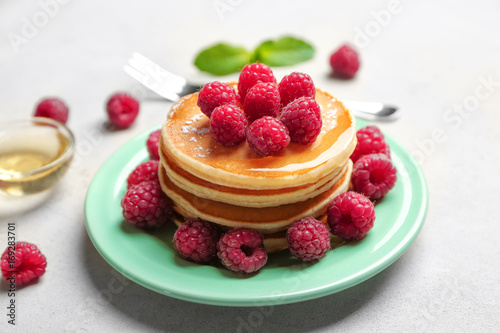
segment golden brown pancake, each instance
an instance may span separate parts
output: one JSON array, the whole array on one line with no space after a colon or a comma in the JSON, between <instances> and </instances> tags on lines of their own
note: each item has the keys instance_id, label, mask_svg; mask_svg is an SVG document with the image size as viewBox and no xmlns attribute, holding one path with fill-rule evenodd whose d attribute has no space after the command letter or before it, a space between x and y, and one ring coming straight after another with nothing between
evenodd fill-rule
<instances>
[{"instance_id":1,"label":"golden brown pancake","mask_svg":"<svg viewBox=\"0 0 500 333\"><path fill-rule=\"evenodd\" d=\"M181 168L168 158L164 152L160 150L160 161L165 170L169 178L175 185L188 192L195 193L198 197L210 199L231 204L249 207L267 207L281 205L305 200L315 196L333 185L343 174L336 171L319 179L317 182L305 185L280 189L262 190L258 190L235 188L214 184L193 175Z\"/></svg>"},{"instance_id":2,"label":"golden brown pancake","mask_svg":"<svg viewBox=\"0 0 500 333\"><path fill-rule=\"evenodd\" d=\"M344 168L356 144L355 127L355 120L343 104L327 93L318 89L316 95L316 100L321 107L323 127L315 142L310 145L303 145L292 143L275 156L261 157L254 153L245 142L236 147L226 148L216 142L209 133L209 118L203 114L197 105L197 93L185 96L173 105L162 128L161 147L170 160L194 176L214 184L235 188L259 190L266 189L280 189L301 186L317 182L321 178Z\"/></svg>"},{"instance_id":3,"label":"golden brown pancake","mask_svg":"<svg viewBox=\"0 0 500 333\"><path fill-rule=\"evenodd\" d=\"M298 219L309 216L316 217L324 214L329 203L339 194L346 191L349 185L350 176L352 168L352 162L349 161L344 172L338 181L320 194L307 200L290 204L259 208L238 206L199 197L178 187L171 181L160 163L159 177L162 189L167 195L173 201L178 212L184 216L190 218L196 217L225 226L234 228L238 227L254 229L264 233L272 233L286 229L286 227Z\"/></svg>"}]
</instances>

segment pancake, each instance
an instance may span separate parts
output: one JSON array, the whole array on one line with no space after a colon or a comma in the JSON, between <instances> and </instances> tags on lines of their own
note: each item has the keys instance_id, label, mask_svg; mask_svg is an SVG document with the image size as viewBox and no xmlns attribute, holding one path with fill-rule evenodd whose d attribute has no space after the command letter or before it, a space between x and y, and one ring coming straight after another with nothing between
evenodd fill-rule
<instances>
[{"instance_id":1,"label":"pancake","mask_svg":"<svg viewBox=\"0 0 500 333\"><path fill-rule=\"evenodd\" d=\"M341 172L333 172L314 183L295 187L289 187L281 189L267 190L252 190L237 188L233 188L221 185L217 185L197 177L189 173L170 160L163 151L160 151L160 161L171 182L180 188L188 192L195 193L198 197L210 199L226 203L248 207L268 207L292 203L305 200L315 196L319 194L327 188L331 187L341 176Z\"/></svg>"},{"instance_id":2,"label":"pancake","mask_svg":"<svg viewBox=\"0 0 500 333\"><path fill-rule=\"evenodd\" d=\"M342 103L326 92L317 89L315 98L321 108L323 127L315 142L310 145L291 143L276 156L258 157L245 142L236 147L226 148L216 142L212 137L209 130L209 118L202 113L197 105L197 93L183 97L173 105L162 128L161 137L161 148L171 161L187 172L201 179L216 185L253 190L277 190L290 187L307 186L330 174L340 172L345 166L356 144L355 119Z\"/></svg>"},{"instance_id":3,"label":"pancake","mask_svg":"<svg viewBox=\"0 0 500 333\"><path fill-rule=\"evenodd\" d=\"M239 227L257 230L264 234L272 233L286 229L286 227L298 219L309 216L316 217L323 215L326 211L328 204L332 201L334 197L347 190L349 185L352 168L352 162L349 160L341 177L335 183L320 194L307 200L290 204L262 208L246 207L234 205L199 197L178 187L171 181L162 165L159 166L159 176L162 189L166 194L173 201L177 211L186 217L197 217L223 226L235 228Z\"/></svg>"}]
</instances>

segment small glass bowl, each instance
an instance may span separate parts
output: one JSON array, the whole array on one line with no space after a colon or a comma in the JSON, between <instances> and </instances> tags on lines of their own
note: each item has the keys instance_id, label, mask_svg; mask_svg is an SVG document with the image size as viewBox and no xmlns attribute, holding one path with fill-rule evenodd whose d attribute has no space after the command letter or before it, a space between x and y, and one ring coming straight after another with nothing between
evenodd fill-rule
<instances>
[{"instance_id":1,"label":"small glass bowl","mask_svg":"<svg viewBox=\"0 0 500 333\"><path fill-rule=\"evenodd\" d=\"M63 124L48 118L38 117L11 121L0 125L0 191L16 197L42 192L49 189L59 182L68 169L74 153L74 137L71 131Z\"/></svg>"}]
</instances>

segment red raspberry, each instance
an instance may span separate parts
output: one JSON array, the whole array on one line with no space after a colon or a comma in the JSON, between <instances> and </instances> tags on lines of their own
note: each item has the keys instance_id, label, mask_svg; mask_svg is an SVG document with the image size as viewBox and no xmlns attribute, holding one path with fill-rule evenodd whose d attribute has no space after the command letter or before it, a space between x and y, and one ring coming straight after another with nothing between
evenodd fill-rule
<instances>
[{"instance_id":1,"label":"red raspberry","mask_svg":"<svg viewBox=\"0 0 500 333\"><path fill-rule=\"evenodd\" d=\"M151 160L159 160L159 141L161 134L161 130L157 130L152 132L151 132L146 142L147 149Z\"/></svg>"},{"instance_id":2,"label":"red raspberry","mask_svg":"<svg viewBox=\"0 0 500 333\"><path fill-rule=\"evenodd\" d=\"M283 108L279 118L288 129L291 141L297 143L306 145L314 142L321 131L322 125L322 121L320 107L314 99L310 97L301 97L293 101Z\"/></svg>"},{"instance_id":3,"label":"red raspberry","mask_svg":"<svg viewBox=\"0 0 500 333\"><path fill-rule=\"evenodd\" d=\"M266 116L277 117L280 110L280 95L277 87L275 83L265 83L261 82L256 84L248 90L244 103L244 111L250 123L259 118Z\"/></svg>"},{"instance_id":4,"label":"red raspberry","mask_svg":"<svg viewBox=\"0 0 500 333\"><path fill-rule=\"evenodd\" d=\"M174 246L181 257L199 263L209 262L216 254L217 250L217 244L219 237L219 231L214 225L200 219L189 219L177 229L174 235Z\"/></svg>"},{"instance_id":5,"label":"red raspberry","mask_svg":"<svg viewBox=\"0 0 500 333\"><path fill-rule=\"evenodd\" d=\"M278 83L271 69L267 65L260 63L252 63L254 64L249 64L244 67L239 75L238 90L242 103L244 103L248 90L256 84L260 82Z\"/></svg>"},{"instance_id":6,"label":"red raspberry","mask_svg":"<svg viewBox=\"0 0 500 333\"><path fill-rule=\"evenodd\" d=\"M302 261L318 260L324 257L326 253L330 248L330 234L326 226L320 221L311 217L305 218L295 222L288 228L286 236L288 247L293 255Z\"/></svg>"},{"instance_id":7,"label":"red raspberry","mask_svg":"<svg viewBox=\"0 0 500 333\"><path fill-rule=\"evenodd\" d=\"M203 113L210 118L212 113L214 109L222 105L231 104L237 104L238 102L237 95L233 87L229 86L227 83L223 83L216 81L203 85L203 87L198 94L197 106L198 105Z\"/></svg>"},{"instance_id":8,"label":"red raspberry","mask_svg":"<svg viewBox=\"0 0 500 333\"><path fill-rule=\"evenodd\" d=\"M387 156L383 154L369 154L362 157L354 164L351 179L355 191L363 194L372 200L376 200L381 198L387 194L395 185L397 178L397 171Z\"/></svg>"},{"instance_id":9,"label":"red raspberry","mask_svg":"<svg viewBox=\"0 0 500 333\"><path fill-rule=\"evenodd\" d=\"M210 121L210 131L214 139L220 144L226 147L230 147L237 146L246 139L246 133L248 122L242 110L234 105L228 104L216 108L213 112Z\"/></svg>"},{"instance_id":10,"label":"red raspberry","mask_svg":"<svg viewBox=\"0 0 500 333\"><path fill-rule=\"evenodd\" d=\"M43 275L47 265L46 257L39 250L36 245L26 242L17 242L12 246L8 246L1 256L1 261L0 265L3 278L9 282L18 285L27 283Z\"/></svg>"},{"instance_id":11,"label":"red raspberry","mask_svg":"<svg viewBox=\"0 0 500 333\"><path fill-rule=\"evenodd\" d=\"M127 187L128 189L135 185L139 184L144 181L158 181L158 174L159 160L150 160L145 162L144 162L137 166L129 175L127 179Z\"/></svg>"},{"instance_id":12,"label":"red raspberry","mask_svg":"<svg viewBox=\"0 0 500 333\"><path fill-rule=\"evenodd\" d=\"M68 108L63 101L57 98L46 98L39 102L36 108L34 116L37 117L43 117L50 118L54 120L58 121L64 124L66 124L68 117L69 112Z\"/></svg>"},{"instance_id":13,"label":"red raspberry","mask_svg":"<svg viewBox=\"0 0 500 333\"><path fill-rule=\"evenodd\" d=\"M285 76L284 76L279 84L279 89L281 100L281 105L285 106L294 100L300 97L308 97L315 98L316 89L311 77L307 74L298 72L294 72L290 74Z\"/></svg>"},{"instance_id":14,"label":"red raspberry","mask_svg":"<svg viewBox=\"0 0 500 333\"><path fill-rule=\"evenodd\" d=\"M121 201L121 205L123 210L123 216L127 222L141 228L147 228L160 227L169 221L172 211L172 206L167 196L162 192L161 187L158 181L145 181L135 185L128 189Z\"/></svg>"},{"instance_id":15,"label":"red raspberry","mask_svg":"<svg viewBox=\"0 0 500 333\"><path fill-rule=\"evenodd\" d=\"M334 74L346 78L350 78L354 77L359 68L360 64L357 52L353 48L348 45L343 45L335 52L331 55L330 60L330 64Z\"/></svg>"},{"instance_id":16,"label":"red raspberry","mask_svg":"<svg viewBox=\"0 0 500 333\"><path fill-rule=\"evenodd\" d=\"M224 266L230 270L236 272L252 273L258 271L267 261L268 257L263 245L263 236L258 231L240 228L236 228L230 230L223 235L217 244L217 254Z\"/></svg>"},{"instance_id":17,"label":"red raspberry","mask_svg":"<svg viewBox=\"0 0 500 333\"><path fill-rule=\"evenodd\" d=\"M328 223L333 234L347 241L364 239L366 233L372 228L375 218L375 211L373 203L363 195L352 191L349 191L341 194L334 198L328 208Z\"/></svg>"},{"instance_id":18,"label":"red raspberry","mask_svg":"<svg viewBox=\"0 0 500 333\"><path fill-rule=\"evenodd\" d=\"M390 158L390 149L384 138L383 134L377 126L372 125L359 129L356 134L357 142L356 146L350 157L354 164L361 156L372 153L382 153Z\"/></svg>"},{"instance_id":19,"label":"red raspberry","mask_svg":"<svg viewBox=\"0 0 500 333\"><path fill-rule=\"evenodd\" d=\"M138 114L139 110L139 102L133 97L125 93L117 93L110 97L107 103L106 108L109 119L112 124L118 128L127 128L131 126L135 120Z\"/></svg>"},{"instance_id":20,"label":"red raspberry","mask_svg":"<svg viewBox=\"0 0 500 333\"><path fill-rule=\"evenodd\" d=\"M287 129L281 121L275 118L267 116L258 119L249 126L247 132L247 140L250 148L258 155L263 156L275 155L290 143L290 137Z\"/></svg>"}]
</instances>

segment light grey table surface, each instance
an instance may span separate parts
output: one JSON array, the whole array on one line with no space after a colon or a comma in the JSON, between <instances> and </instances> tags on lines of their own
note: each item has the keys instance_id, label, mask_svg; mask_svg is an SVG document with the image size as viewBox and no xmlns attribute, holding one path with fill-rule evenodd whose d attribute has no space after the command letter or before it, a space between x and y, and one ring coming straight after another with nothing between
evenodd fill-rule
<instances>
[{"instance_id":1,"label":"light grey table surface","mask_svg":"<svg viewBox=\"0 0 500 333\"><path fill-rule=\"evenodd\" d=\"M459 1L244 1L240 0L180 1L41 1L0 1L0 122L30 116L37 101L44 96L60 96L71 108L68 126L74 131L77 141L75 162L61 183L43 204L22 214L7 214L12 207L4 201L0 206L0 248L6 245L7 223L15 221L17 238L38 244L48 259L47 273L38 282L16 291L16 327L7 323L7 283L0 284L0 332L245 332L251 330L257 332L496 332L500 331L500 245L499 190L498 171L500 167L500 4L497 0ZM214 79L196 71L191 61L200 48L218 41L225 41L251 48L266 39L275 38L286 34L296 35L311 42L316 48L316 57L305 63L275 70L278 77L294 70L309 73L318 86L341 98L384 101L399 105L403 115L396 122L376 124L400 143L420 162L429 186L430 204L424 228L406 253L390 267L365 282L339 293L306 302L265 308L232 308L194 304L158 294L123 278L97 253L86 232L83 205L86 192L94 174L113 152L136 135L162 122L171 103L159 100L142 99L140 115L132 128L121 131L107 131L104 104L112 92L126 90L143 97L143 89L122 71L122 66L133 51L140 51L165 67L195 81L206 82ZM330 77L328 59L331 52L345 41L358 46L363 66L354 80L340 80Z\"/></svg>"}]
</instances>

